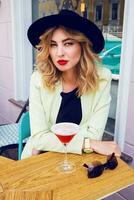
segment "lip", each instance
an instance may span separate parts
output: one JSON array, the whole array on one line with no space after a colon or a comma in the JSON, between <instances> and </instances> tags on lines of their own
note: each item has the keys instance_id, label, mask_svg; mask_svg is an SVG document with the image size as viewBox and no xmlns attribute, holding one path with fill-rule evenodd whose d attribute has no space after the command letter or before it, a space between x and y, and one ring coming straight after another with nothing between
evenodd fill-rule
<instances>
[{"instance_id":1,"label":"lip","mask_svg":"<svg viewBox=\"0 0 134 200\"><path fill-rule=\"evenodd\" d=\"M66 60L58 60L57 63L61 65L64 65L68 63L68 61Z\"/></svg>"}]
</instances>

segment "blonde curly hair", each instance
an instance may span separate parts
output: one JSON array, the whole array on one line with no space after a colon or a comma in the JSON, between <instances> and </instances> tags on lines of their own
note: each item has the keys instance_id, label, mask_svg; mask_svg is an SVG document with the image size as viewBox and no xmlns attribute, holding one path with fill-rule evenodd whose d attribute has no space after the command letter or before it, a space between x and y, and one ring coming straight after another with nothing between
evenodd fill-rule
<instances>
[{"instance_id":1,"label":"blonde curly hair","mask_svg":"<svg viewBox=\"0 0 134 200\"><path fill-rule=\"evenodd\" d=\"M77 76L78 89L77 93L79 97L80 96L89 92L97 90L99 85L99 77L97 72L96 63L100 61L98 55L92 52L92 44L87 37L83 34L79 32L65 27L60 26L58 27L54 27L48 30L42 35L40 37L40 43L36 46L38 50L37 52L36 59L36 67L39 72L40 72L42 76L43 86L49 88L50 90L54 90L55 89L55 85L62 77L62 72L57 69L53 63L49 54L49 51L51 43L52 36L54 31L59 28L62 28L71 38L80 43L81 47L81 57L79 62L77 66L77 72L78 78Z\"/></svg>"}]
</instances>

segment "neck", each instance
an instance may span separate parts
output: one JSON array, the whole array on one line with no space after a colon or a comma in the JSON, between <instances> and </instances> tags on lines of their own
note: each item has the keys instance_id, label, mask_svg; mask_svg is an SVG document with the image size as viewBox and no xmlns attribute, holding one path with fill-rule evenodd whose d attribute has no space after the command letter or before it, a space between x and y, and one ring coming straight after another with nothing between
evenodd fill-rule
<instances>
[{"instance_id":1,"label":"neck","mask_svg":"<svg viewBox=\"0 0 134 200\"><path fill-rule=\"evenodd\" d=\"M62 80L67 84L73 84L71 85L76 84L77 78L77 76L76 71L72 70L68 70L70 71L63 72L62 76Z\"/></svg>"},{"instance_id":2,"label":"neck","mask_svg":"<svg viewBox=\"0 0 134 200\"><path fill-rule=\"evenodd\" d=\"M69 92L76 88L77 86L77 76L75 72L71 73L70 71L68 72L64 72L62 76L62 81L63 91L65 92Z\"/></svg>"}]
</instances>

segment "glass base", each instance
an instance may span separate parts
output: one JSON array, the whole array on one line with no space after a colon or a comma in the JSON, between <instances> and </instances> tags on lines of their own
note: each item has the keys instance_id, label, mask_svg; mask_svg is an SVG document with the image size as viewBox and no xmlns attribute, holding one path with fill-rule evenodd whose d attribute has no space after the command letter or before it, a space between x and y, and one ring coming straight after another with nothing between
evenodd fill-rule
<instances>
[{"instance_id":1,"label":"glass base","mask_svg":"<svg viewBox=\"0 0 134 200\"><path fill-rule=\"evenodd\" d=\"M74 163L67 161L68 162L64 161L60 163L59 163L57 167L56 167L59 172L66 173L71 173L75 171L76 169L76 167Z\"/></svg>"}]
</instances>

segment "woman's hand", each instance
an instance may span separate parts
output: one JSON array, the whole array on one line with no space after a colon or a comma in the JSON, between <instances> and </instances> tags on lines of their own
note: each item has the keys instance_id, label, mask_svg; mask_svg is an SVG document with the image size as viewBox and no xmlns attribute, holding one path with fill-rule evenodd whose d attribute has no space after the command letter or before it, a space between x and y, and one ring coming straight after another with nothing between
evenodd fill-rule
<instances>
[{"instance_id":1,"label":"woman's hand","mask_svg":"<svg viewBox=\"0 0 134 200\"><path fill-rule=\"evenodd\" d=\"M120 156L119 157L121 156L121 151L119 147L115 141L104 141L90 140L91 145L91 149L92 148L94 152L104 155L108 155L113 153L114 152L116 156Z\"/></svg>"}]
</instances>

